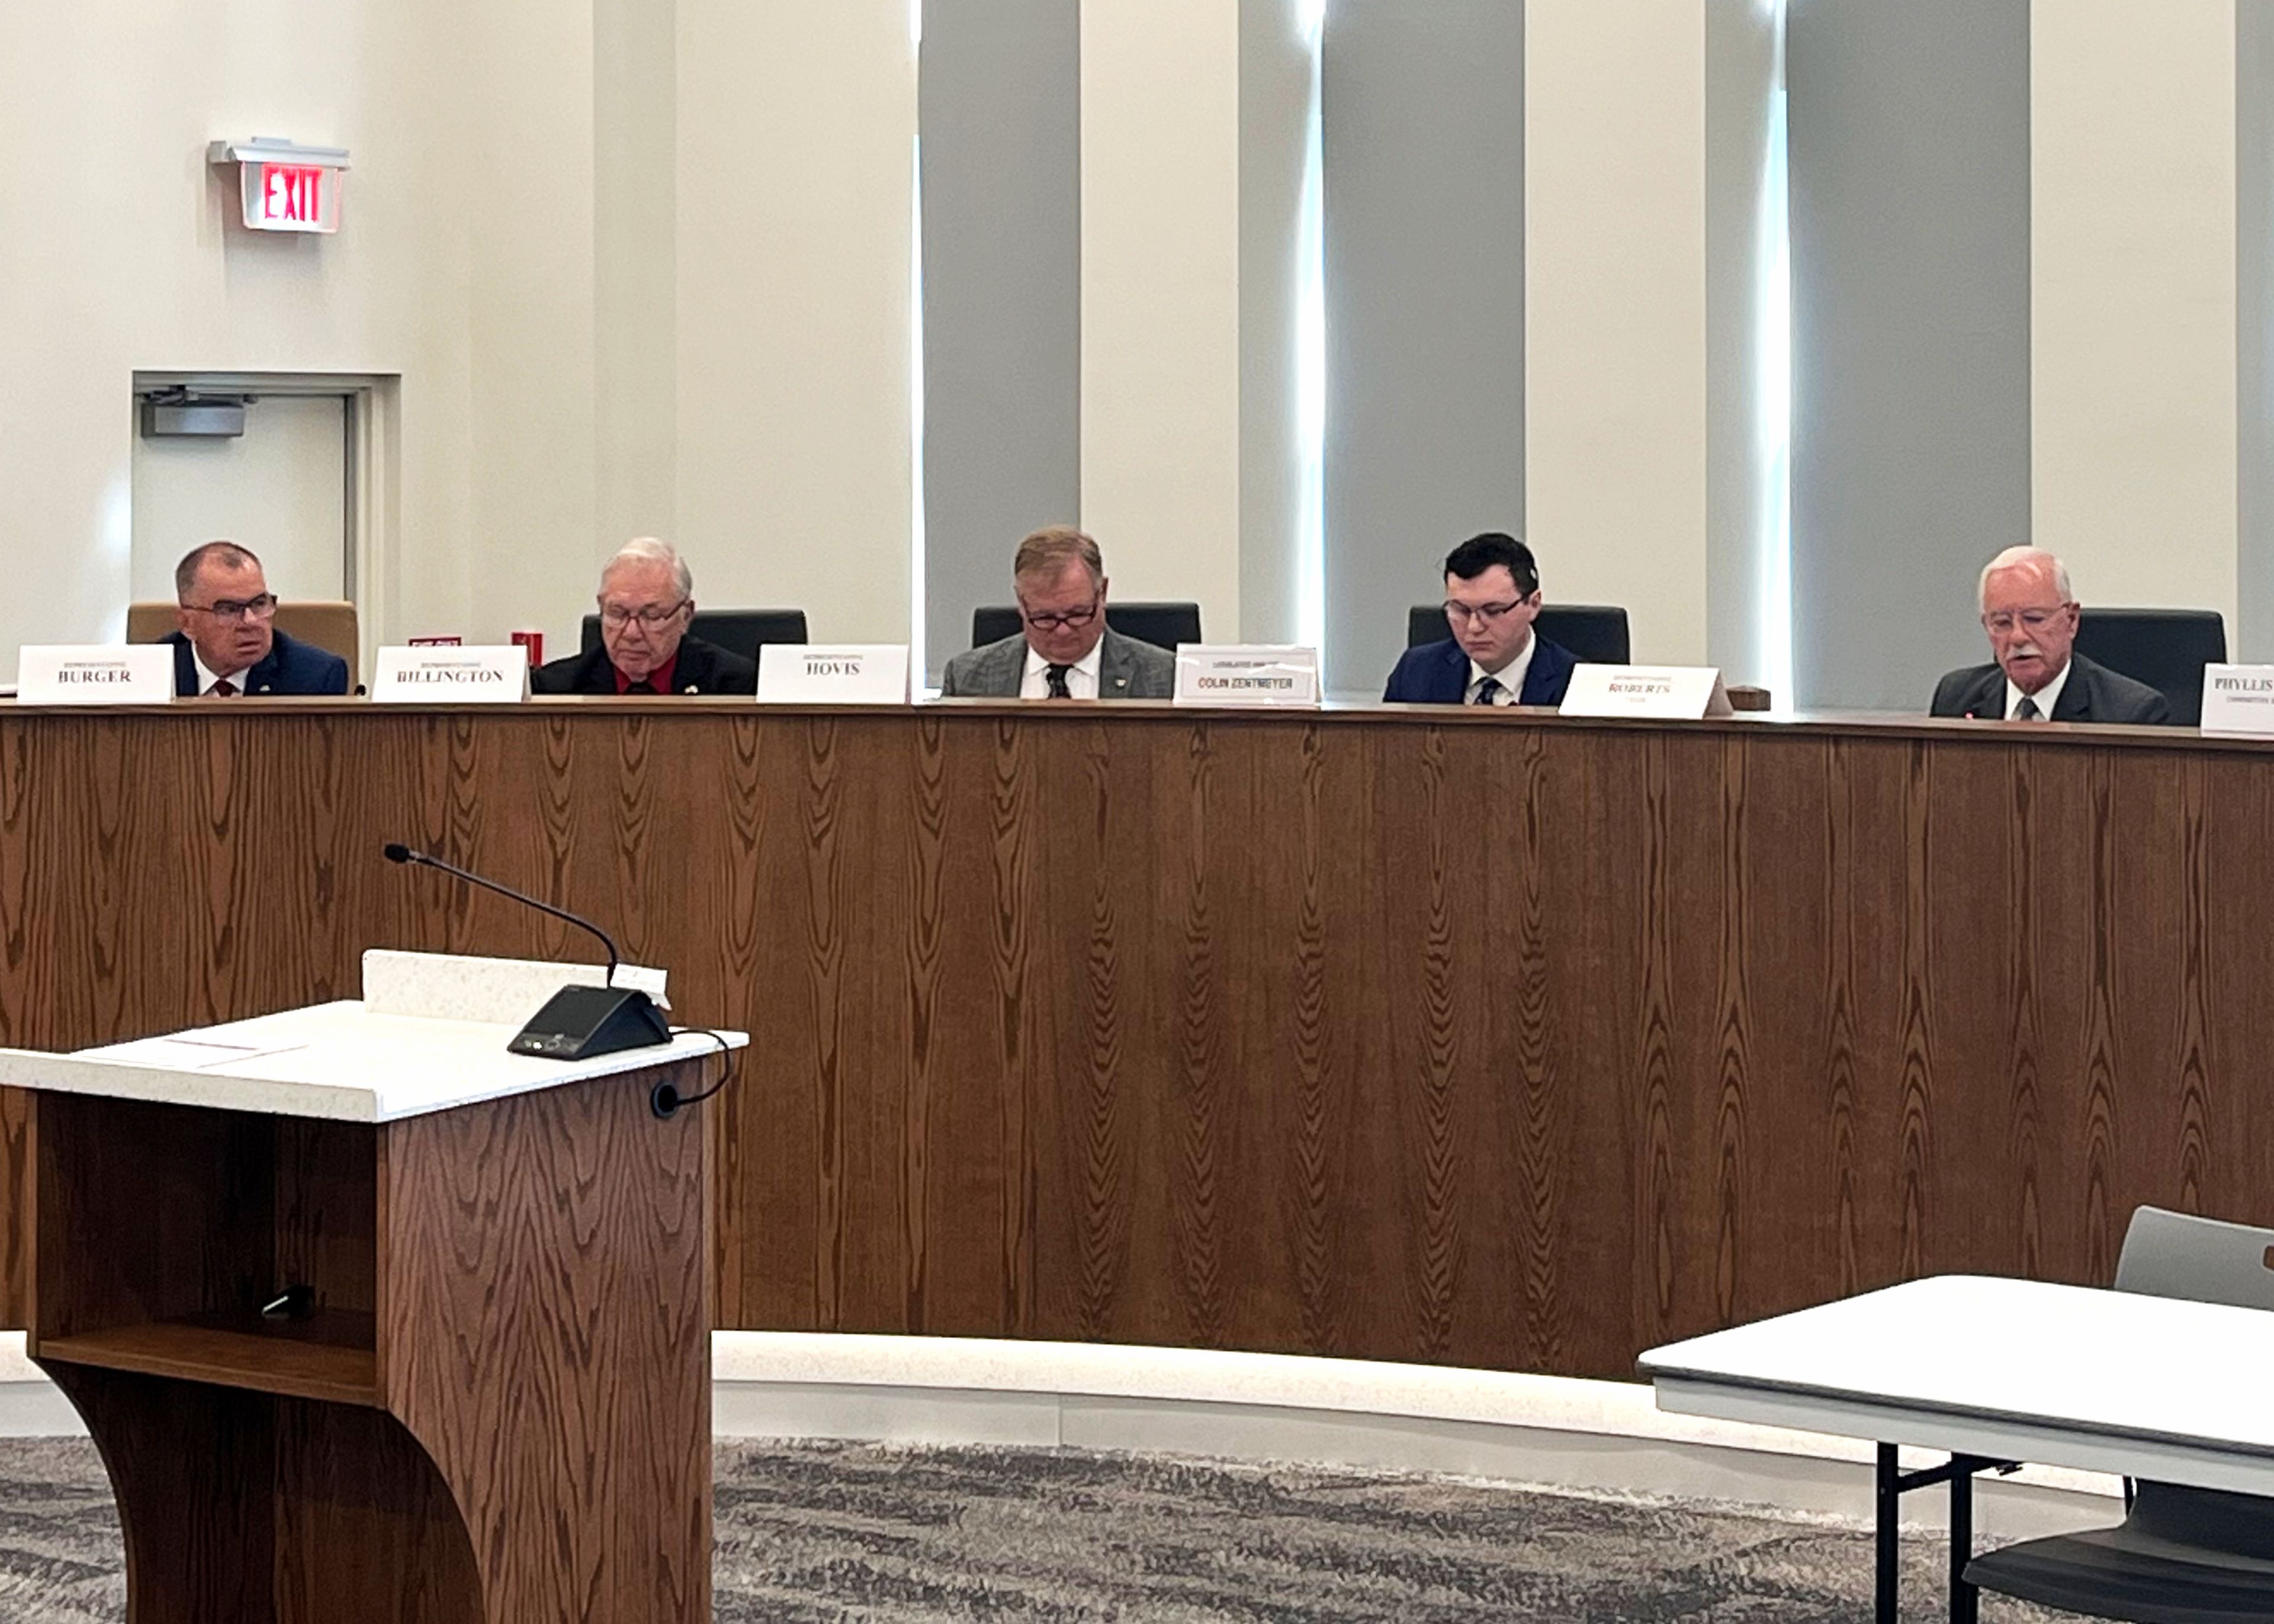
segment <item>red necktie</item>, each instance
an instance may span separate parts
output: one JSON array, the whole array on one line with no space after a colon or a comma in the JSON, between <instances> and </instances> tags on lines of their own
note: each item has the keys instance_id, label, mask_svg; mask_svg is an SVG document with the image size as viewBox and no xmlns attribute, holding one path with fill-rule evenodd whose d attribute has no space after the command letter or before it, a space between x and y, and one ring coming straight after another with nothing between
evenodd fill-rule
<instances>
[{"instance_id":1,"label":"red necktie","mask_svg":"<svg viewBox=\"0 0 2274 1624\"><path fill-rule=\"evenodd\" d=\"M223 678L217 680L210 693L215 696L224 697L237 696L239 691L230 680Z\"/></svg>"}]
</instances>

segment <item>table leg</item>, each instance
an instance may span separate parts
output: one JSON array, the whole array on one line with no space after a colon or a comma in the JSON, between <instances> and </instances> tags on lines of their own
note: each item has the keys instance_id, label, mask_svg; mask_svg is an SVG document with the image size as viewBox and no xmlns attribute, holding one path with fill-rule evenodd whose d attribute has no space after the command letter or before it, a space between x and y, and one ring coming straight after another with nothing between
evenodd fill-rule
<instances>
[{"instance_id":1,"label":"table leg","mask_svg":"<svg viewBox=\"0 0 2274 1624\"><path fill-rule=\"evenodd\" d=\"M1978 1591L1963 1576L1970 1558L1972 1538L1972 1470L1954 1470L1949 1480L1950 1564L1949 1568L1949 1617L1952 1624L1976 1624L1978 1612ZM1962 1464L1954 1457L1954 1465Z\"/></svg>"},{"instance_id":2,"label":"table leg","mask_svg":"<svg viewBox=\"0 0 2274 1624\"><path fill-rule=\"evenodd\" d=\"M1881 1442L1877 1447L1876 1496L1877 1529L1875 1617L1878 1624L1898 1624L1898 1563L1900 1515L1900 1494L1897 1447Z\"/></svg>"}]
</instances>

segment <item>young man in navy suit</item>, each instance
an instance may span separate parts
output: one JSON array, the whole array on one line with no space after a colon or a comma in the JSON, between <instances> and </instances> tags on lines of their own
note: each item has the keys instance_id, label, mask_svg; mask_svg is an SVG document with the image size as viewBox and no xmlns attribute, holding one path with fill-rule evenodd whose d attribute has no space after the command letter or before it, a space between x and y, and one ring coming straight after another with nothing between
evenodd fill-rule
<instances>
[{"instance_id":1,"label":"young man in navy suit","mask_svg":"<svg viewBox=\"0 0 2274 1624\"><path fill-rule=\"evenodd\" d=\"M348 665L341 657L293 639L273 627L278 600L267 589L260 560L249 550L230 541L212 541L192 550L176 568L177 630L166 640L175 650L177 695L229 697L248 695L345 695L348 685Z\"/></svg>"},{"instance_id":2,"label":"young man in navy suit","mask_svg":"<svg viewBox=\"0 0 2274 1624\"><path fill-rule=\"evenodd\" d=\"M1577 660L1570 651L1534 634L1533 622L1543 604L1535 560L1526 545L1504 532L1486 532L1460 544L1445 560L1446 613L1452 635L1444 641L1415 647L1405 652L1388 680L1384 703L1551 706L1561 704Z\"/></svg>"}]
</instances>

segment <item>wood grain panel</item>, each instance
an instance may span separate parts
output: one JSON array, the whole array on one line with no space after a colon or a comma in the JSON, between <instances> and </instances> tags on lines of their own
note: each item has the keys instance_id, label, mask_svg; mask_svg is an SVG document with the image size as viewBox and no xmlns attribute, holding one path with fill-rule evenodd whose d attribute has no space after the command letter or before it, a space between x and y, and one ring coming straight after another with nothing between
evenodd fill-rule
<instances>
[{"instance_id":1,"label":"wood grain panel","mask_svg":"<svg viewBox=\"0 0 2274 1624\"><path fill-rule=\"evenodd\" d=\"M381 863L378 846L397 838L605 918L632 958L668 966L680 1017L754 1032L740 1082L700 1114L714 1150L710 1294L720 1325L1143 1341L1624 1375L1637 1350L1669 1337L1939 1269L2105 1280L2130 1207L2146 1199L2249 1220L2274 1219L2274 1101L2256 1077L2274 1035L2262 966L2274 959L2274 800L2264 748L2165 733L1852 722L1662 729L1413 710L1239 716L1148 707L945 705L908 714L594 701L486 714L275 704L101 717L0 709L0 1038L63 1049L352 994L367 946L595 958L580 934L468 887ZM23 1199L27 1125L21 1099L0 1095L0 1195ZM20 1321L28 1304L22 1222L0 1222L0 1312Z\"/></svg>"}]
</instances>

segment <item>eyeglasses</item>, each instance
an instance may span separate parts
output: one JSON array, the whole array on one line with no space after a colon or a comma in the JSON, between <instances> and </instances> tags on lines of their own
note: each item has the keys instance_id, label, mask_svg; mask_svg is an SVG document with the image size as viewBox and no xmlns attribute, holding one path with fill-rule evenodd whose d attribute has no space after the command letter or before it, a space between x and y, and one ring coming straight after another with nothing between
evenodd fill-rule
<instances>
[{"instance_id":1,"label":"eyeglasses","mask_svg":"<svg viewBox=\"0 0 2274 1624\"><path fill-rule=\"evenodd\" d=\"M209 614L224 624L240 623L247 620L266 620L273 617L278 606L278 599L275 595L265 593L247 600L222 599L207 605L184 605L184 608Z\"/></svg>"},{"instance_id":2,"label":"eyeglasses","mask_svg":"<svg viewBox=\"0 0 2274 1624\"><path fill-rule=\"evenodd\" d=\"M2005 611L1987 613L1981 617L1986 629L1996 634L2008 634L2017 627L2035 635L2063 615L2065 606L2055 609L2032 608L2015 612Z\"/></svg>"},{"instance_id":3,"label":"eyeglasses","mask_svg":"<svg viewBox=\"0 0 2274 1624\"><path fill-rule=\"evenodd\" d=\"M1044 631L1081 628L1088 625L1099 613L1099 604L1094 600L1090 605L1081 609L1060 613L1037 614L1026 611L1022 605L1020 613L1026 624L1032 628Z\"/></svg>"},{"instance_id":4,"label":"eyeglasses","mask_svg":"<svg viewBox=\"0 0 2274 1624\"><path fill-rule=\"evenodd\" d=\"M1491 625L1531 602L1528 598L1521 600L1471 605L1448 600L1442 606L1449 620L1457 623L1478 623Z\"/></svg>"},{"instance_id":5,"label":"eyeglasses","mask_svg":"<svg viewBox=\"0 0 2274 1624\"><path fill-rule=\"evenodd\" d=\"M609 628L621 628L636 620L643 628L652 628L666 625L689 605L691 600L683 599L667 607L649 607L631 609L617 605L603 605L600 609L601 619Z\"/></svg>"}]
</instances>

